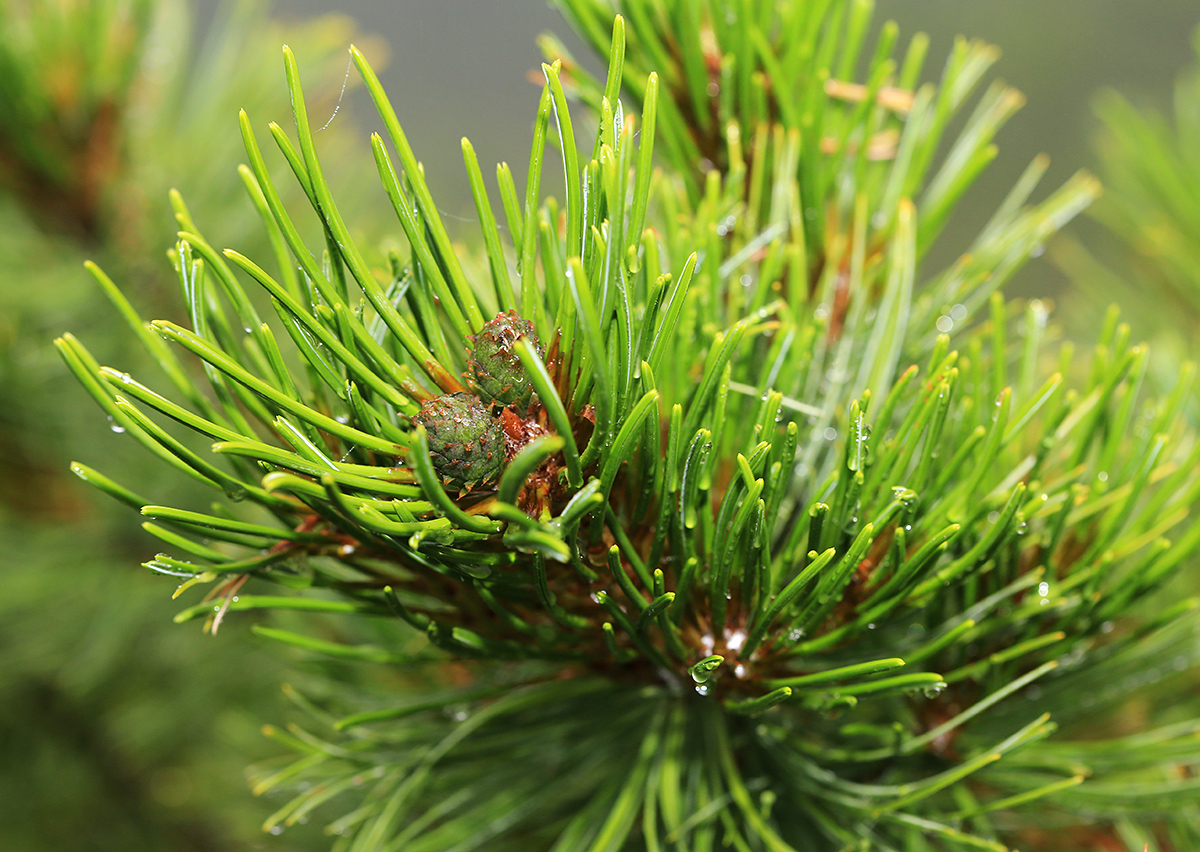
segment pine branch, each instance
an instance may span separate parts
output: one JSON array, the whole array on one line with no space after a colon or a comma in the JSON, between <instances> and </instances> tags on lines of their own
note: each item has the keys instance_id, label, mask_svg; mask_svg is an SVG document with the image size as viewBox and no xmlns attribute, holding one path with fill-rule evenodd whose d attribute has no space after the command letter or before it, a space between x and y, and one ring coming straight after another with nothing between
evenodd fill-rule
<instances>
[{"instance_id":1,"label":"pine branch","mask_svg":"<svg viewBox=\"0 0 1200 852\"><path fill-rule=\"evenodd\" d=\"M1191 760L1188 728L1162 731L1163 750L1109 740L1121 759L1056 756L1055 717L1131 661L1163 654L1191 623L1194 605L1148 621L1135 605L1170 579L1200 546L1190 474L1199 445L1180 420L1188 385L1159 400L1142 388L1147 353L1113 317L1083 371L1053 338L1040 306L1006 303L996 288L1096 192L1086 175L1030 207L1036 163L964 257L943 273L926 273L921 261L964 191L992 155L991 139L1020 99L1003 87L986 91L954 139L943 137L994 58L990 47L958 43L939 84L915 90L925 43L914 39L896 71L894 28L883 28L861 85L847 79L859 64L870 4L721 4L630 2L613 24L610 4L577 0L565 12L610 57L607 80L593 80L549 45L524 208L499 167L512 244L503 244L468 143L463 148L480 215L483 276L467 277L471 257L452 243L395 113L363 55L350 52L392 142L372 137L374 162L410 248L386 264L353 242L314 145L295 56L283 50L299 148L274 124L269 130L325 231L323 245L306 245L282 205L246 114L247 189L279 251L277 276L234 251L215 252L177 201L180 238L173 257L192 323L148 325L201 363L212 394L177 386L194 411L95 361L74 337L58 343L77 378L128 435L179 471L246 505L244 511L141 508L189 558L157 557L148 568L216 587L178 620L205 615L214 631L229 611L296 608L392 620L396 644L421 630L431 659L458 660L468 685L448 695L273 736L300 757L259 774L258 791L315 782L267 821L275 828L344 793L353 810L330 825L345 849L677 849L1006 848L1031 823L1019 808L1044 799L1066 813L1091 813L1122 795L1123 813L1142 817L1190 802L1190 778L1120 791L1162 769L1163 751ZM318 654L398 664L397 649L263 628L264 635ZM557 138L567 181L562 204L540 196L547 136ZM587 103L600 121L590 156L577 143L569 99ZM205 436L230 467L211 461L158 422L163 416ZM301 595L242 594L247 579L305 589ZM80 466L80 473L129 503L140 498ZM263 288L279 325L257 315ZM296 344L285 356L274 327ZM642 107L626 113L621 88Z\"/></svg>"}]
</instances>

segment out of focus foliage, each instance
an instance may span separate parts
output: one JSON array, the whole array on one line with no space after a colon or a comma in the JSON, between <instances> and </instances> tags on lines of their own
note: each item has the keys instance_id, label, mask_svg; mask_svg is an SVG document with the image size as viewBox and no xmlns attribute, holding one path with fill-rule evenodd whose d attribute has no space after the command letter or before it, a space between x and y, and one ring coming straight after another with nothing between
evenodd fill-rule
<instances>
[{"instance_id":1,"label":"out of focus foliage","mask_svg":"<svg viewBox=\"0 0 1200 852\"><path fill-rule=\"evenodd\" d=\"M1087 299L1071 301L1077 328L1091 322L1108 301L1119 301L1125 316L1143 334L1154 336L1160 344L1157 368L1167 381L1182 357L1195 357L1196 330L1200 325L1200 28L1192 39L1197 62L1179 74L1167 114L1134 102L1114 90L1100 92L1095 108L1103 126L1096 143L1106 192L1089 212L1100 227L1086 238L1060 241L1052 248L1053 257L1071 274L1072 282Z\"/></svg>"},{"instance_id":2,"label":"out of focus foliage","mask_svg":"<svg viewBox=\"0 0 1200 852\"><path fill-rule=\"evenodd\" d=\"M262 2L228 4L198 41L193 7L177 0L10 0L0 5L0 458L0 707L0 846L15 850L211 851L247 847L244 838L255 837L262 814L243 794L240 772L248 757L264 750L258 722L277 705L284 670L278 655L261 651L234 627L203 649L171 625L167 587L129 578L148 546L146 537L105 501L85 499L68 469L69 458L94 451L120 460L123 443L96 425L47 341L63 327L83 327L106 356L138 359L135 348L111 333L115 318L81 264L89 257L119 270L123 280L167 316L181 313L159 258L174 238L167 190L178 185L225 237L262 249L237 173L236 109L245 106L277 113L286 109L287 89L277 81L277 44L287 39L302 49L320 108L332 115L346 75L341 50L354 34L352 22L335 16L285 28L271 21ZM323 143L340 150L346 143L347 111L323 131ZM304 849L304 833L296 833L286 848Z\"/></svg>"}]
</instances>

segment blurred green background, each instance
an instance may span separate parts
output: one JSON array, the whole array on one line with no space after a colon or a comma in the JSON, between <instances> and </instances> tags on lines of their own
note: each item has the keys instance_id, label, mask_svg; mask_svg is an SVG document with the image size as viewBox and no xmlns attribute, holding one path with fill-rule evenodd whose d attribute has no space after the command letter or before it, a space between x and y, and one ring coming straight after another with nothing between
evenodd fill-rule
<instances>
[{"instance_id":1,"label":"blurred green background","mask_svg":"<svg viewBox=\"0 0 1200 852\"><path fill-rule=\"evenodd\" d=\"M235 169L243 159L235 112L245 106L257 128L289 119L278 44L289 41L300 58L314 117L330 177L349 218L373 239L390 235L383 194L374 190L367 134L372 118L354 86L344 47L358 42L378 66L444 211L469 223L473 213L461 165L459 137L470 136L484 165L508 159L521 181L538 90L526 78L541 60L535 37L553 28L579 57L587 54L544 0L426 0L331 3L305 0L267 9L264 4L133 0L8 0L0 9L0 483L0 850L301 850L327 847L318 830L304 825L275 838L258 832L273 805L250 797L243 776L245 765L276 750L258 729L288 716L280 683L313 680L318 671L250 635L243 621L231 620L213 638L171 623L173 584L138 567L158 549L129 509L107 502L69 473L73 458L99 468L156 502L188 501L185 489L110 430L58 360L50 339L70 329L106 362L135 370L146 365L128 330L81 265L96 259L149 316L183 318L166 253L176 230L165 194L178 187L212 243L256 255L265 250ZM958 252L1036 153L1051 155L1047 191L1080 167L1098 168L1094 96L1113 88L1140 105L1167 110L1177 75L1196 61L1189 42L1200 16L1195 0L1081 0L981 2L946 0L879 0L877 19L897 19L903 35L924 29L932 37L930 75L958 33L1001 45L1000 75L1025 92L1029 104L1000 135L1001 152L940 244L947 255ZM1070 302L1062 267L1043 262L1026 269L1016 287L1022 293L1057 293ZM1104 231L1084 223L1084 241L1105 242ZM1138 299L1138 290L1113 288L1111 298ZM1139 337L1161 331L1147 318Z\"/></svg>"}]
</instances>

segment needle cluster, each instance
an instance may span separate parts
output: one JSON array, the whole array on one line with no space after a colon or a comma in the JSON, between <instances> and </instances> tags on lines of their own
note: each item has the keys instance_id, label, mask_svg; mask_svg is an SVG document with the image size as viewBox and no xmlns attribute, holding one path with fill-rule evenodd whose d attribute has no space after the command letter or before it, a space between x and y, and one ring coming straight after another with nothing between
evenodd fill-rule
<instances>
[{"instance_id":1,"label":"needle cluster","mask_svg":"<svg viewBox=\"0 0 1200 852\"><path fill-rule=\"evenodd\" d=\"M922 83L926 43L885 26L868 52L869 2L627 1L563 0L564 12L609 58L606 80L593 79L550 40L524 192L506 163L496 167L497 209L467 140L462 153L480 217L480 254L452 243L392 106L362 53L350 51L388 135L370 138L375 166L409 248L384 259L355 244L322 171L294 56L284 49L298 145L275 123L269 133L322 225L323 243L306 245L282 203L248 115L241 115L248 192L276 251L269 263L212 247L178 198L179 241L172 253L190 322L144 321L99 269L94 273L166 372L169 395L98 362L70 335L58 341L67 363L111 418L168 465L247 505L198 511L155 505L81 464L76 472L142 512L148 531L172 547L147 567L213 589L179 621L250 610L297 609L378 620L380 641L359 644L263 626L260 633L315 653L387 664L405 674L407 697L337 717L309 703L318 730L271 731L300 757L262 772L257 789L296 793L266 824L277 828L338 800L337 849L771 850L1056 848L1080 823L1104 834L1115 815L1138 819L1194 806L1195 778L1158 779L1164 764L1200 761L1195 722L1096 743L1064 734L1057 725L1108 711L1131 692L1193 663L1195 599L1152 611L1137 608L1200 547L1194 470L1200 447L1181 419L1191 371L1164 397L1143 388L1147 353L1111 315L1085 363L1058 339L1043 302L1007 302L998 288L1096 193L1086 174L1030 204L1044 164L1036 161L970 247L945 270L927 270L923 259L972 181L994 154L992 139L1021 98L997 83L960 117L996 52L959 41L936 83ZM565 197L543 197L542 169L560 160ZM598 132L578 137L571 99L587 107ZM212 452L197 451L167 420L205 438Z\"/></svg>"}]
</instances>

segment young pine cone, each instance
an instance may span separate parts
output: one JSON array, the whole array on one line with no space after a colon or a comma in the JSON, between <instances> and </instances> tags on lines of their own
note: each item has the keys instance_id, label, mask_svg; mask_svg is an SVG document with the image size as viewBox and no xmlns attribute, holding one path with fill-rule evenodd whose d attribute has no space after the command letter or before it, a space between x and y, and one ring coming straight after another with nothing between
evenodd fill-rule
<instances>
[{"instance_id":1,"label":"young pine cone","mask_svg":"<svg viewBox=\"0 0 1200 852\"><path fill-rule=\"evenodd\" d=\"M498 405L517 404L521 409L528 406L532 393L532 388L524 367L513 349L513 344L523 335L541 355L533 324L510 310L500 314L483 326L473 340L474 346L468 362L467 377L485 400L491 400Z\"/></svg>"},{"instance_id":2,"label":"young pine cone","mask_svg":"<svg viewBox=\"0 0 1200 852\"><path fill-rule=\"evenodd\" d=\"M457 488L460 493L466 493L476 486L494 481L503 467L505 448L504 436L499 421L491 415L489 408L472 395L465 393L452 393L427 401L414 417L414 422L425 427L434 468L448 488Z\"/></svg>"}]
</instances>

